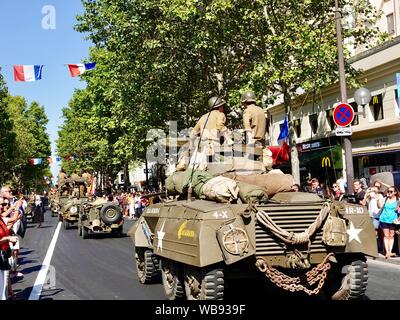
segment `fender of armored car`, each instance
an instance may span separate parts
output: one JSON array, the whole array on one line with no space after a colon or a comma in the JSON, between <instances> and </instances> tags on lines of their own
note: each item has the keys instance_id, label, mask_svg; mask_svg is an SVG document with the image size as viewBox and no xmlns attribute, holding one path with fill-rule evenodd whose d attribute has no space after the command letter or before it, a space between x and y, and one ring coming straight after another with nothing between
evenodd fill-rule
<instances>
[{"instance_id":1,"label":"fender of armored car","mask_svg":"<svg viewBox=\"0 0 400 320\"><path fill-rule=\"evenodd\" d=\"M348 240L345 249L345 253L362 253L369 256L376 257L378 256L378 251L377 246L376 235L374 227L366 206L344 202L334 201L332 204L332 210L338 212L340 217L342 217L346 222Z\"/></svg>"},{"instance_id":2,"label":"fender of armored car","mask_svg":"<svg viewBox=\"0 0 400 320\"><path fill-rule=\"evenodd\" d=\"M217 203L212 201L202 200L186 201L186 200L163 204L158 207L149 207L143 215L146 225L153 232L153 250L156 255L186 264L201 267L224 261L229 265L256 253L254 248L246 234L244 225L240 213L245 211L247 205ZM229 252L223 243L231 242L232 232L242 237L244 242L240 244L240 252ZM139 219L136 232L138 241L146 232L138 231L145 226ZM230 249L236 250L229 244Z\"/></svg>"}]
</instances>

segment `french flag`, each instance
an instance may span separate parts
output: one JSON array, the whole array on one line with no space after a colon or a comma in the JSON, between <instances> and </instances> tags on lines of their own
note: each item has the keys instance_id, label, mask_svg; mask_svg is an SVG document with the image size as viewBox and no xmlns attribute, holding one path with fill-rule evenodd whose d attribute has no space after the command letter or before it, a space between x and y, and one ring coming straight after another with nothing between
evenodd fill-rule
<instances>
[{"instance_id":1,"label":"french flag","mask_svg":"<svg viewBox=\"0 0 400 320\"><path fill-rule=\"evenodd\" d=\"M96 63L89 63L87 64L68 64L69 70L72 77L75 77L81 75L88 70L91 70L95 68L96 67Z\"/></svg>"},{"instance_id":2,"label":"french flag","mask_svg":"<svg viewBox=\"0 0 400 320\"><path fill-rule=\"evenodd\" d=\"M42 73L43 65L14 65L14 78L16 82L31 82L42 79Z\"/></svg>"},{"instance_id":3,"label":"french flag","mask_svg":"<svg viewBox=\"0 0 400 320\"><path fill-rule=\"evenodd\" d=\"M29 160L29 163L32 165L36 165L34 166L38 165L41 165L42 163L42 159L40 158L33 158Z\"/></svg>"}]
</instances>

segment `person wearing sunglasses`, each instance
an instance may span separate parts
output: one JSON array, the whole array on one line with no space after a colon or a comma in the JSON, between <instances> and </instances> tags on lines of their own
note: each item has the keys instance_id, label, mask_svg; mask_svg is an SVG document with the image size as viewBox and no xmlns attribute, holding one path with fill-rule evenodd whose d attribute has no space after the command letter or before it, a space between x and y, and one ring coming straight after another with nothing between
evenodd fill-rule
<instances>
[{"instance_id":1,"label":"person wearing sunglasses","mask_svg":"<svg viewBox=\"0 0 400 320\"><path fill-rule=\"evenodd\" d=\"M379 218L380 223L380 227L382 230L384 235L383 242L385 250L385 259L396 256L392 251L394 243L395 225L393 222L398 218L397 213L398 208L399 210L399 205L397 197L397 191L395 187L392 186L388 188L386 199L381 198L379 201L379 207L383 207L382 213Z\"/></svg>"}]
</instances>

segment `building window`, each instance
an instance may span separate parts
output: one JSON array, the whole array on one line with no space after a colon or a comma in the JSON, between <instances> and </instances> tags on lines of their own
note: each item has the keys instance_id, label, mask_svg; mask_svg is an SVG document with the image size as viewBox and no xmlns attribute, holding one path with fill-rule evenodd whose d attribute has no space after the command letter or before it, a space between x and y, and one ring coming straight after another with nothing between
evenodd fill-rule
<instances>
[{"instance_id":1,"label":"building window","mask_svg":"<svg viewBox=\"0 0 400 320\"><path fill-rule=\"evenodd\" d=\"M316 134L318 129L318 114L311 114L313 115L309 115L309 120L311 129L313 134Z\"/></svg>"},{"instance_id":2,"label":"building window","mask_svg":"<svg viewBox=\"0 0 400 320\"><path fill-rule=\"evenodd\" d=\"M359 123L359 116L356 114L354 116L354 118L351 124L352 126L360 124ZM352 106L352 107L354 111L355 114L356 113L358 112L358 106L356 102L353 102L349 104Z\"/></svg>"},{"instance_id":3,"label":"building window","mask_svg":"<svg viewBox=\"0 0 400 320\"><path fill-rule=\"evenodd\" d=\"M293 125L296 135L297 138L300 138L301 136L301 120L299 119L297 119L293 121Z\"/></svg>"},{"instance_id":4,"label":"building window","mask_svg":"<svg viewBox=\"0 0 400 320\"><path fill-rule=\"evenodd\" d=\"M397 106L397 108L400 112L400 106L399 93L397 89L395 89L395 103Z\"/></svg>"},{"instance_id":5,"label":"building window","mask_svg":"<svg viewBox=\"0 0 400 320\"><path fill-rule=\"evenodd\" d=\"M393 13L386 15L387 19L387 24L388 32L391 36L392 35L395 33L394 18Z\"/></svg>"},{"instance_id":6,"label":"building window","mask_svg":"<svg viewBox=\"0 0 400 320\"><path fill-rule=\"evenodd\" d=\"M375 121L380 120L381 120L384 118L383 111L383 99L382 94L380 94L372 97L371 105L370 107Z\"/></svg>"},{"instance_id":7,"label":"building window","mask_svg":"<svg viewBox=\"0 0 400 320\"><path fill-rule=\"evenodd\" d=\"M334 130L336 128L336 124L334 120L333 114L333 110L335 109L328 109L330 110L326 110L326 115L327 121L331 130Z\"/></svg>"}]
</instances>

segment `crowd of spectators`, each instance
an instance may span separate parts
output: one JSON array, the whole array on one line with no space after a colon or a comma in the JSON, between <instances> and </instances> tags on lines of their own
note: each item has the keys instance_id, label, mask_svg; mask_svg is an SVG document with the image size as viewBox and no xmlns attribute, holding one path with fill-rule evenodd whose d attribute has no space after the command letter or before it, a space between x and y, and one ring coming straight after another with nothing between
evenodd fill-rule
<instances>
[{"instance_id":1,"label":"crowd of spectators","mask_svg":"<svg viewBox=\"0 0 400 320\"><path fill-rule=\"evenodd\" d=\"M345 200L349 202L366 206L376 232L378 248L379 252L383 254L386 260L397 255L393 252L396 235L400 236L400 192L395 186L391 186L381 181L377 180L369 187L364 179L354 179L353 184L354 194L347 194L347 184L345 180L341 178L336 181L330 189L326 184L320 184L318 178L312 178L303 186L302 191L314 193L318 194L322 198L328 198L336 200ZM296 191L300 190L299 185L293 185L291 190ZM396 250L400 250L399 245Z\"/></svg>"},{"instance_id":2,"label":"crowd of spectators","mask_svg":"<svg viewBox=\"0 0 400 320\"><path fill-rule=\"evenodd\" d=\"M36 196L34 192L29 196L25 196L20 193L14 193L12 189L8 186L2 186L0 192L0 247L1 251L0 260L0 300L15 300L15 295L12 289L12 283L23 278L24 275L18 271L19 263L18 265L21 238L24 237L26 229L26 217L25 212L30 209L37 211L37 220L39 217L39 228L43 218L44 207L43 209L43 197Z\"/></svg>"}]
</instances>

